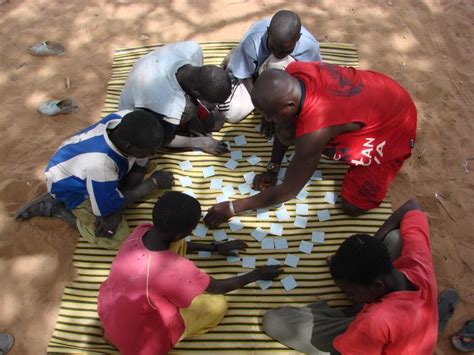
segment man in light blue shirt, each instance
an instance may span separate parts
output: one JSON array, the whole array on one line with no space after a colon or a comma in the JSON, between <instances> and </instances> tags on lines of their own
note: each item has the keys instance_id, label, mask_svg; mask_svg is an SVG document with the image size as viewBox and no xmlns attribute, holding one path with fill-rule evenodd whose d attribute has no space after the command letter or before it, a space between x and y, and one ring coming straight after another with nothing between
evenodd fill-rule
<instances>
[{"instance_id":1,"label":"man in light blue shirt","mask_svg":"<svg viewBox=\"0 0 474 355\"><path fill-rule=\"evenodd\" d=\"M280 10L270 19L264 19L257 22L248 30L237 47L230 53L227 68L233 79L233 85L231 94L228 100L218 107L229 122L235 123L241 120L251 112L254 108L250 98L250 93L253 87L254 80L259 73L268 68L275 68L284 69L291 61L321 61L318 41L311 34L308 30L302 27L300 18L296 13L285 10Z\"/></svg>"}]
</instances>

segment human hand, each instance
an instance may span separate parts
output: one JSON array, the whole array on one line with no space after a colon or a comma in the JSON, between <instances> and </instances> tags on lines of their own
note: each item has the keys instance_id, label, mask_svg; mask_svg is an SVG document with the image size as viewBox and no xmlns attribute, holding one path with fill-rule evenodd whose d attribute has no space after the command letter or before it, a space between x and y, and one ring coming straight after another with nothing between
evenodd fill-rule
<instances>
[{"instance_id":1,"label":"human hand","mask_svg":"<svg viewBox=\"0 0 474 355\"><path fill-rule=\"evenodd\" d=\"M275 185L277 181L277 179L278 173L277 173L270 171L266 171L266 172L259 174L254 177L253 184L253 189L260 191L263 191L270 187Z\"/></svg>"},{"instance_id":2,"label":"human hand","mask_svg":"<svg viewBox=\"0 0 474 355\"><path fill-rule=\"evenodd\" d=\"M217 248L217 252L221 255L226 256L237 256L239 255L238 251L240 250L245 251L247 245L244 241L240 240L232 240L234 241L229 241L222 243L215 244Z\"/></svg>"},{"instance_id":3,"label":"human hand","mask_svg":"<svg viewBox=\"0 0 474 355\"><path fill-rule=\"evenodd\" d=\"M255 270L256 276L256 280L272 280L278 277L280 274L284 272L284 269L279 265L266 265L264 266L258 266Z\"/></svg>"},{"instance_id":4,"label":"human hand","mask_svg":"<svg viewBox=\"0 0 474 355\"><path fill-rule=\"evenodd\" d=\"M172 173L161 170L160 171L156 171L152 173L149 179L151 179L156 187L156 188L161 189L170 189L173 185L174 181L174 177Z\"/></svg>"},{"instance_id":5,"label":"human hand","mask_svg":"<svg viewBox=\"0 0 474 355\"><path fill-rule=\"evenodd\" d=\"M220 141L217 140L209 136L206 136L202 137L198 137L194 138L194 139L196 143L196 148L202 149L204 152L215 155L221 155L225 154L229 152L229 150L227 146L224 142Z\"/></svg>"},{"instance_id":6,"label":"human hand","mask_svg":"<svg viewBox=\"0 0 474 355\"><path fill-rule=\"evenodd\" d=\"M229 220L233 215L229 207L229 202L222 202L215 205L208 210L208 212L204 218L204 222L209 228L214 228L225 222Z\"/></svg>"},{"instance_id":7,"label":"human hand","mask_svg":"<svg viewBox=\"0 0 474 355\"><path fill-rule=\"evenodd\" d=\"M262 117L260 129L260 133L264 135L266 139L270 139L273 137L275 129L275 124L266 120L265 117Z\"/></svg>"},{"instance_id":8,"label":"human hand","mask_svg":"<svg viewBox=\"0 0 474 355\"><path fill-rule=\"evenodd\" d=\"M122 210L107 216L96 217L95 226L95 233L96 237L105 238L112 238L116 232L122 220Z\"/></svg>"}]
</instances>

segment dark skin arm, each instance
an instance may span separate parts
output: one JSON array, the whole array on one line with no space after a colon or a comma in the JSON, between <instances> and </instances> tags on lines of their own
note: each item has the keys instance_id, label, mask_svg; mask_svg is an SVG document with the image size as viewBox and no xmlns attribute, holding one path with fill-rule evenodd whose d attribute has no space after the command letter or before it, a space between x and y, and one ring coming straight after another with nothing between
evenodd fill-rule
<instances>
[{"instance_id":1,"label":"dark skin arm","mask_svg":"<svg viewBox=\"0 0 474 355\"><path fill-rule=\"evenodd\" d=\"M251 272L243 275L221 280L215 279L211 277L210 282L206 290L207 293L214 294L224 294L243 287L250 283L254 282L258 280L271 280L277 277L284 271L281 266L275 265L270 266L262 266L258 267Z\"/></svg>"},{"instance_id":2,"label":"dark skin arm","mask_svg":"<svg viewBox=\"0 0 474 355\"><path fill-rule=\"evenodd\" d=\"M225 256L237 256L239 250L245 251L247 246L246 242L239 240L235 240L233 241L229 241L221 243L216 243L208 244L191 242L187 242L187 252L191 253L201 251L217 252L219 254Z\"/></svg>"},{"instance_id":3,"label":"dark skin arm","mask_svg":"<svg viewBox=\"0 0 474 355\"><path fill-rule=\"evenodd\" d=\"M138 185L142 183L146 174L147 168L147 166L141 167L135 164L129 172L119 183L119 190L121 191L125 191L129 190Z\"/></svg>"}]
</instances>

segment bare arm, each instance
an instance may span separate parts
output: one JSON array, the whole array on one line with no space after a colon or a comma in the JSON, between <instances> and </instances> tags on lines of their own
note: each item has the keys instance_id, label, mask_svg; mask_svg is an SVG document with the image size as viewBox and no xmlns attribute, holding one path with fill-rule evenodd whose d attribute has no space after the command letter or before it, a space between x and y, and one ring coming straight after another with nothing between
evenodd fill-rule
<instances>
[{"instance_id":1,"label":"bare arm","mask_svg":"<svg viewBox=\"0 0 474 355\"><path fill-rule=\"evenodd\" d=\"M247 90L249 94L251 94L254 84L253 78L251 77L245 79L241 79L241 81Z\"/></svg>"},{"instance_id":2,"label":"bare arm","mask_svg":"<svg viewBox=\"0 0 474 355\"><path fill-rule=\"evenodd\" d=\"M383 240L388 233L393 230L400 228L400 224L404 217L407 212L414 210L422 210L422 207L418 203L418 202L412 199L407 201L394 212L384 223L379 229L374 236L380 240Z\"/></svg>"},{"instance_id":3,"label":"bare arm","mask_svg":"<svg viewBox=\"0 0 474 355\"><path fill-rule=\"evenodd\" d=\"M213 138L208 136L198 137L189 137L176 135L167 147L176 148L193 148L200 149L208 153L215 155L220 155L224 154L228 152L228 148L224 143Z\"/></svg>"}]
</instances>

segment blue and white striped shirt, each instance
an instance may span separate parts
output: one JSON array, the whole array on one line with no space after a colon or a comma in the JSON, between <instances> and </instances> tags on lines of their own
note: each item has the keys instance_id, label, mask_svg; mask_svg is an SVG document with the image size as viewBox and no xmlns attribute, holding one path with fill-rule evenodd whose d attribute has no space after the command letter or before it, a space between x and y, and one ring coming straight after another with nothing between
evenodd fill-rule
<instances>
[{"instance_id":1,"label":"blue and white striped shirt","mask_svg":"<svg viewBox=\"0 0 474 355\"><path fill-rule=\"evenodd\" d=\"M119 182L130 170L135 163L144 166L148 159L138 159L123 155L110 140L107 133L107 129L112 129L118 125L124 115L131 111L121 111L116 113L110 114L95 124L86 128L68 139L62 144L53 156L45 169L45 173L48 190L55 198L65 203L67 209L74 209L89 197L94 215L103 216L111 214L123 207L124 197L118 189Z\"/></svg>"}]
</instances>

